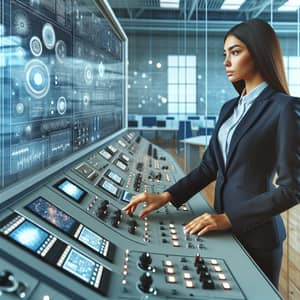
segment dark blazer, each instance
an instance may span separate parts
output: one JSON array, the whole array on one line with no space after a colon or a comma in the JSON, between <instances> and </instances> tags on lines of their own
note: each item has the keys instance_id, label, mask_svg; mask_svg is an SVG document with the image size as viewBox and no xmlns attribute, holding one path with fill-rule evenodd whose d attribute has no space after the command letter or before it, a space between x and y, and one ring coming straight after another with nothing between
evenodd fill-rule
<instances>
[{"instance_id":1,"label":"dark blazer","mask_svg":"<svg viewBox=\"0 0 300 300\"><path fill-rule=\"evenodd\" d=\"M232 230L246 248L275 249L285 238L285 230L280 213L299 203L300 199L300 99L277 92L268 86L256 99L236 129L231 140L227 162L225 167L217 137L220 127L224 121L232 115L234 108L238 104L239 97L225 103L220 112L213 136L199 166L168 189L173 197L172 203L177 207L181 205L211 182L216 180L214 207L217 213L226 213L232 224ZM272 181L275 173L278 173L277 188L273 185Z\"/></svg>"}]
</instances>

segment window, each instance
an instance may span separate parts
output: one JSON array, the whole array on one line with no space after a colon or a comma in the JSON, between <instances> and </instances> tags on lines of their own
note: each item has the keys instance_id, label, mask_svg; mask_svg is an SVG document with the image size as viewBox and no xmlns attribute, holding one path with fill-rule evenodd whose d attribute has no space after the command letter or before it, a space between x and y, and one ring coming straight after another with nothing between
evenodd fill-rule
<instances>
[{"instance_id":1,"label":"window","mask_svg":"<svg viewBox=\"0 0 300 300\"><path fill-rule=\"evenodd\" d=\"M184 55L169 55L168 58L168 114L191 114L196 113L196 56L192 55L188 56Z\"/></svg>"},{"instance_id":2,"label":"window","mask_svg":"<svg viewBox=\"0 0 300 300\"><path fill-rule=\"evenodd\" d=\"M299 97L300 95L300 85L299 81L300 63L300 57L296 56L286 56L288 57L284 57L284 61L286 70L287 78L289 86L290 95Z\"/></svg>"}]
</instances>

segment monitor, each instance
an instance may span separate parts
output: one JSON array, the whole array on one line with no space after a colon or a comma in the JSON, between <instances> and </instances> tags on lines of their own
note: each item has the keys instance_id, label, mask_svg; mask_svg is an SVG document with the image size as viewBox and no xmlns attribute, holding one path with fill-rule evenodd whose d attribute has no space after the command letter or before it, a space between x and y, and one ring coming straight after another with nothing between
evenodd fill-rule
<instances>
[{"instance_id":1,"label":"monitor","mask_svg":"<svg viewBox=\"0 0 300 300\"><path fill-rule=\"evenodd\" d=\"M153 116L154 117L147 116L147 117L145 116L143 117L142 118L142 126L147 127L151 127L156 126L157 118Z\"/></svg>"},{"instance_id":2,"label":"monitor","mask_svg":"<svg viewBox=\"0 0 300 300\"><path fill-rule=\"evenodd\" d=\"M88 151L102 145L108 137L116 135L126 129L126 111L127 37L106 1L87 0L83 1L0 1L0 28L1 42L5 40L5 45L1 44L0 55L1 59L0 66L1 79L0 84L0 151L1 155L0 168L0 202L9 199L24 188L29 188L33 183L41 180L60 169L61 161L65 164L73 162ZM19 184L19 189L14 188Z\"/></svg>"},{"instance_id":3,"label":"monitor","mask_svg":"<svg viewBox=\"0 0 300 300\"><path fill-rule=\"evenodd\" d=\"M77 201L75 202L80 202L87 193L86 191L79 187L79 186L68 179L65 178L55 185L56 188L64 194L66 195L73 200Z\"/></svg>"}]
</instances>

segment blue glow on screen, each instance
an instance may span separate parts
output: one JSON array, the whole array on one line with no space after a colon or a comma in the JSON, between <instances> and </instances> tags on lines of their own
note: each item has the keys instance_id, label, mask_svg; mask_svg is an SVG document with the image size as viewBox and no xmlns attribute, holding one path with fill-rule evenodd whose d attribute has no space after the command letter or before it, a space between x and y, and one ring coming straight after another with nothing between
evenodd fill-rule
<instances>
[{"instance_id":1,"label":"blue glow on screen","mask_svg":"<svg viewBox=\"0 0 300 300\"><path fill-rule=\"evenodd\" d=\"M98 235L92 231L85 227L82 231L79 237L79 241L90 247L96 251L99 252L101 246L103 242L103 239Z\"/></svg>"},{"instance_id":2,"label":"blue glow on screen","mask_svg":"<svg viewBox=\"0 0 300 300\"><path fill-rule=\"evenodd\" d=\"M81 189L77 186L68 180L64 180L64 181L60 183L57 187L62 191L73 199L79 202L84 195L85 193L85 191Z\"/></svg>"},{"instance_id":3,"label":"blue glow on screen","mask_svg":"<svg viewBox=\"0 0 300 300\"><path fill-rule=\"evenodd\" d=\"M62 268L66 270L77 277L88 283L89 283L93 274L95 267L95 262L91 260L82 254L77 251L73 249L72 249L64 263L62 267Z\"/></svg>"},{"instance_id":4,"label":"blue glow on screen","mask_svg":"<svg viewBox=\"0 0 300 300\"><path fill-rule=\"evenodd\" d=\"M29 209L34 213L38 215L49 222L50 223L59 228L65 232L70 233L71 230L76 222L76 220L66 213L44 199L44 198L40 197L26 206Z\"/></svg>"},{"instance_id":5,"label":"blue glow on screen","mask_svg":"<svg viewBox=\"0 0 300 300\"><path fill-rule=\"evenodd\" d=\"M20 244L34 252L36 252L45 241L48 238L49 234L45 231L43 230L39 227L28 221L24 221L23 223L8 235L11 238Z\"/></svg>"}]
</instances>

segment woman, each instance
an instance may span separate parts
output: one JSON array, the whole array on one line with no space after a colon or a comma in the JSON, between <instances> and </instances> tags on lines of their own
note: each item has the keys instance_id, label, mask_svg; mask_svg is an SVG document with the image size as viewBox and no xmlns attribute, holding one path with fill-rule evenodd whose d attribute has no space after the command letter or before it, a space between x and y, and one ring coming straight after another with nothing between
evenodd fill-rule
<instances>
[{"instance_id":1,"label":"woman","mask_svg":"<svg viewBox=\"0 0 300 300\"><path fill-rule=\"evenodd\" d=\"M286 236L284 225L279 214L297 204L300 197L300 100L289 96L280 46L274 30L265 21L254 19L234 26L226 35L224 41L224 64L228 78L239 93L240 96L225 103L220 112L213 136L199 166L164 192L160 194L151 194L145 193L136 195L124 209L128 213L133 213L139 203L146 203L146 207L140 213L141 217L169 202L178 207L213 181L216 180L214 206L216 214L205 213L190 221L185 227L186 232L202 235L211 230L231 230L238 238L253 258L277 288L278 284L282 255L282 244ZM273 181L276 172L278 176L275 188Z\"/></svg>"}]
</instances>

